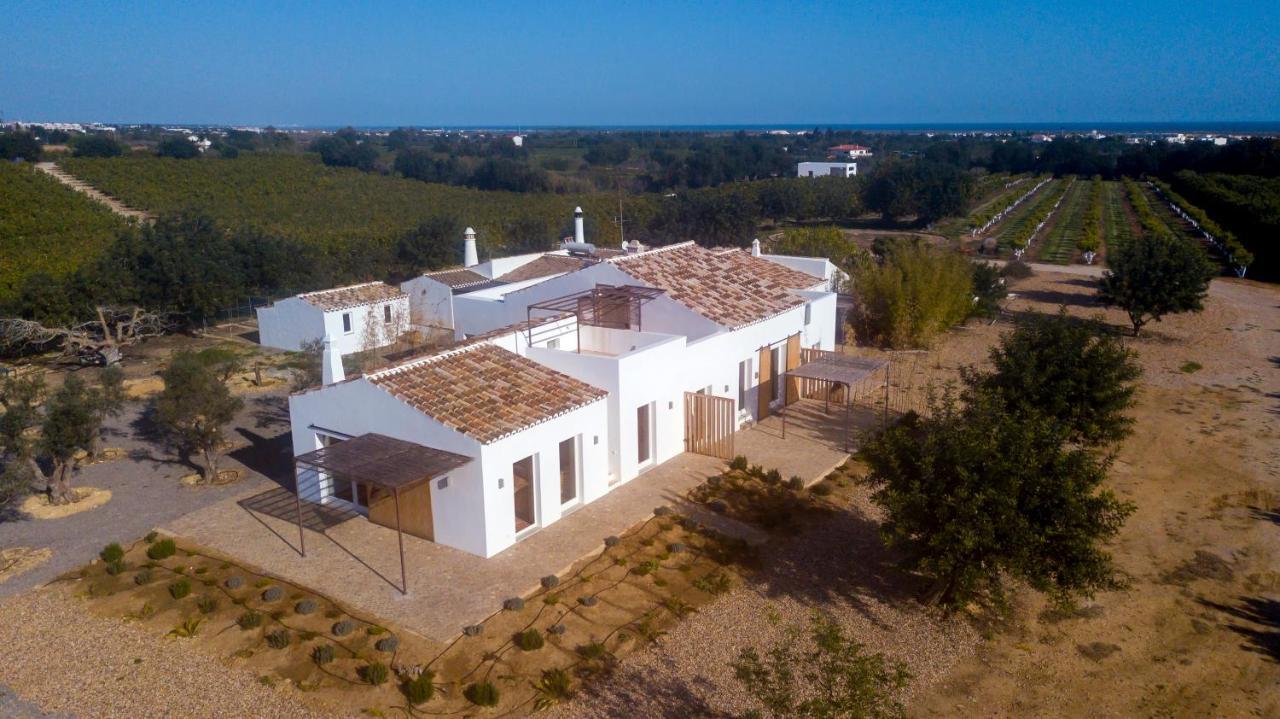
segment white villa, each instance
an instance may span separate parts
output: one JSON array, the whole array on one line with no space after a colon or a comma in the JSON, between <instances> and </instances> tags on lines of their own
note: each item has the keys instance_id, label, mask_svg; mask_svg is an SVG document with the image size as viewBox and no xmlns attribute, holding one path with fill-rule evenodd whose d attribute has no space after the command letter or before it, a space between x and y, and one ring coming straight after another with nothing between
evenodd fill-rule
<instances>
[{"instance_id":1,"label":"white villa","mask_svg":"<svg viewBox=\"0 0 1280 719\"><path fill-rule=\"evenodd\" d=\"M857 175L857 162L799 162L797 166L797 177L819 177L832 176L849 178Z\"/></svg>"},{"instance_id":2,"label":"white villa","mask_svg":"<svg viewBox=\"0 0 1280 719\"><path fill-rule=\"evenodd\" d=\"M303 343L331 338L335 350L343 355L390 345L408 330L410 314L408 296L397 288L382 282L369 283L300 294L257 309L260 343L265 346L294 351L303 350Z\"/></svg>"},{"instance_id":3,"label":"white villa","mask_svg":"<svg viewBox=\"0 0 1280 719\"><path fill-rule=\"evenodd\" d=\"M627 482L644 481L644 472L696 446L705 448L795 398L799 386L781 373L799 365L803 349L832 350L836 331L836 296L831 290L835 270L825 259L772 257L737 249L708 249L689 242L646 251L540 255L513 268L497 260L405 282L406 294L423 289L449 306L453 325L471 336L452 347L410 359L386 369L344 379L336 351L326 351L325 385L289 398L299 498L354 509L376 522L487 558ZM466 286L482 286L507 276L502 292L476 312ZM550 260L557 272L513 280L510 273ZM474 285L464 285L462 273L473 273Z\"/></svg>"}]
</instances>

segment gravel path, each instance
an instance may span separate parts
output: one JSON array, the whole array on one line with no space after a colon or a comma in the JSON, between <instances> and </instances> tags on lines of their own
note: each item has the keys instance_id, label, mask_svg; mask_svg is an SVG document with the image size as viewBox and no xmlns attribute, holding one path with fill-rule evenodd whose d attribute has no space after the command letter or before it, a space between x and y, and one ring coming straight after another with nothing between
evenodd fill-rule
<instances>
[{"instance_id":1,"label":"gravel path","mask_svg":"<svg viewBox=\"0 0 1280 719\"><path fill-rule=\"evenodd\" d=\"M22 661L0 661L0 683L19 689L20 699L0 695L0 716L43 717L35 705L59 715L66 712L82 719L98 717L251 717L308 718L328 716L303 706L289 690L263 687L250 672L225 666L210 655L189 647L181 640L156 637L124 621L93 616L56 591L39 590L6 600L0 607L0 644L9 658L22 657Z\"/></svg>"},{"instance_id":2,"label":"gravel path","mask_svg":"<svg viewBox=\"0 0 1280 719\"><path fill-rule=\"evenodd\" d=\"M92 486L112 491L112 499L104 506L59 519L31 520L21 515L5 517L0 523L0 548L20 546L52 548L51 560L0 585L0 597L15 594L40 585L93 559L106 543L130 541L182 515L258 486L265 490L275 484L252 470L245 481L220 487L183 487L176 480L193 469L176 461L156 445L140 439L134 425L142 406L132 402L124 414L108 423L102 443L103 447L122 447L134 457L84 467L73 479L73 486ZM235 426L243 429L231 433L237 444L247 444L259 451L233 450L222 466L246 469L240 458L255 468L262 468L261 457L288 445L287 408L280 415L283 396L263 395L248 398ZM284 442L274 439L283 433Z\"/></svg>"},{"instance_id":3,"label":"gravel path","mask_svg":"<svg viewBox=\"0 0 1280 719\"><path fill-rule=\"evenodd\" d=\"M904 699L942 679L954 664L973 653L979 638L971 626L959 621L943 621L923 610L910 598L908 584L889 566L893 558L884 550L864 499L854 509L817 522L800 537L775 541L763 549L763 569L748 586L740 587L673 628L658 647L627 657L612 677L593 686L572 703L556 711L553 716L597 719L630 716L679 718L737 716L751 708L729 666L743 647L767 648L783 640L789 626L805 627L816 609L830 614L871 652L880 652L906 663L913 677Z\"/></svg>"}]
</instances>

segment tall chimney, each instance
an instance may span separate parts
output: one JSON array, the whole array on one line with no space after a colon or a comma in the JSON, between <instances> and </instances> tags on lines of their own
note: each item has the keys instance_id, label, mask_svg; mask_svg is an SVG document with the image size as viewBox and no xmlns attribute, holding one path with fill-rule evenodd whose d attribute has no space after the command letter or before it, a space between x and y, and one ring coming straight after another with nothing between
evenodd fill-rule
<instances>
[{"instance_id":1,"label":"tall chimney","mask_svg":"<svg viewBox=\"0 0 1280 719\"><path fill-rule=\"evenodd\" d=\"M759 239L756 238L752 240L751 251L752 256L759 257L761 254L761 244Z\"/></svg>"},{"instance_id":2,"label":"tall chimney","mask_svg":"<svg viewBox=\"0 0 1280 719\"><path fill-rule=\"evenodd\" d=\"M322 367L322 385L328 385L343 381L345 377L341 353L335 350L332 337L327 333L323 340Z\"/></svg>"},{"instance_id":3,"label":"tall chimney","mask_svg":"<svg viewBox=\"0 0 1280 719\"><path fill-rule=\"evenodd\" d=\"M584 218L582 207L576 207L574 211L574 241L578 243L585 243Z\"/></svg>"},{"instance_id":4,"label":"tall chimney","mask_svg":"<svg viewBox=\"0 0 1280 719\"><path fill-rule=\"evenodd\" d=\"M464 233L464 267L471 267L479 264L476 243L476 235L473 228L467 227Z\"/></svg>"}]
</instances>

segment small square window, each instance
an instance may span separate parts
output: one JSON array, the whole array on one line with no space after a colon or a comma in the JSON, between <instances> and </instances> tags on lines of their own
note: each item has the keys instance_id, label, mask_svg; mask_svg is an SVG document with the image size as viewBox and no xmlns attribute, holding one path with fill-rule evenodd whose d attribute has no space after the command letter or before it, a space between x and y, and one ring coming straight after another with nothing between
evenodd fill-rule
<instances>
[{"instance_id":1,"label":"small square window","mask_svg":"<svg viewBox=\"0 0 1280 719\"><path fill-rule=\"evenodd\" d=\"M343 313L342 317L343 329L344 333L348 333L352 332L352 322L350 313Z\"/></svg>"},{"instance_id":2,"label":"small square window","mask_svg":"<svg viewBox=\"0 0 1280 719\"><path fill-rule=\"evenodd\" d=\"M597 435L593 436L593 445L598 445L599 441L599 437L600 436Z\"/></svg>"},{"instance_id":3,"label":"small square window","mask_svg":"<svg viewBox=\"0 0 1280 719\"><path fill-rule=\"evenodd\" d=\"M436 485L438 490L443 490L447 488L448 484L448 477L443 477L438 479Z\"/></svg>"},{"instance_id":4,"label":"small square window","mask_svg":"<svg viewBox=\"0 0 1280 719\"><path fill-rule=\"evenodd\" d=\"M559 349L560 343L559 338L549 339L546 346L550 349Z\"/></svg>"},{"instance_id":5,"label":"small square window","mask_svg":"<svg viewBox=\"0 0 1280 719\"><path fill-rule=\"evenodd\" d=\"M500 489L504 488L504 479L502 478L498 478L498 488Z\"/></svg>"}]
</instances>

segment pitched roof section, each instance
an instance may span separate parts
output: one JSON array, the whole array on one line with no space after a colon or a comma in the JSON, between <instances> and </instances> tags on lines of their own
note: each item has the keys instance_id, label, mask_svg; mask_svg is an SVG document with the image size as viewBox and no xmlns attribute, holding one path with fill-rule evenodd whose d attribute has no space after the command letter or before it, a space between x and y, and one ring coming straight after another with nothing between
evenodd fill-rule
<instances>
[{"instance_id":1,"label":"pitched roof section","mask_svg":"<svg viewBox=\"0 0 1280 719\"><path fill-rule=\"evenodd\" d=\"M405 297L404 293L397 288L382 282L371 282L361 284L300 294L296 296L307 303L326 311L340 310Z\"/></svg>"},{"instance_id":2,"label":"pitched roof section","mask_svg":"<svg viewBox=\"0 0 1280 719\"><path fill-rule=\"evenodd\" d=\"M592 386L489 343L480 343L412 361L396 367L367 375L371 382L448 427L487 444L596 401L608 395L605 390Z\"/></svg>"},{"instance_id":3,"label":"pitched roof section","mask_svg":"<svg viewBox=\"0 0 1280 719\"><path fill-rule=\"evenodd\" d=\"M803 304L805 300L792 291L812 288L824 280L819 278L749 254L740 250L714 252L689 242L610 260L621 270L643 283L666 290L670 297L718 324L735 329L766 319Z\"/></svg>"},{"instance_id":4,"label":"pitched roof section","mask_svg":"<svg viewBox=\"0 0 1280 719\"><path fill-rule=\"evenodd\" d=\"M500 282L512 283L557 275L574 271L594 263L593 261L561 255L546 254L496 278Z\"/></svg>"},{"instance_id":5,"label":"pitched roof section","mask_svg":"<svg viewBox=\"0 0 1280 719\"><path fill-rule=\"evenodd\" d=\"M461 289L489 282L490 278L469 269L460 268L426 273L423 275L446 285L454 289Z\"/></svg>"}]
</instances>

